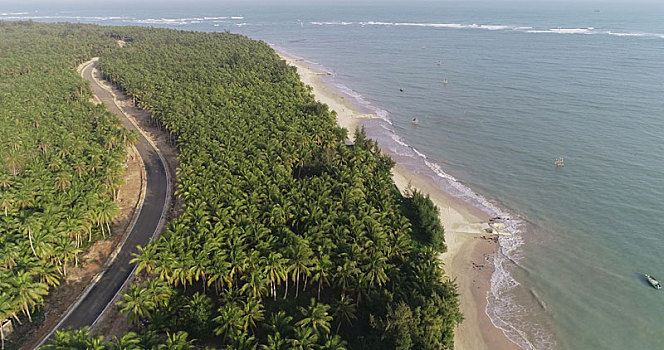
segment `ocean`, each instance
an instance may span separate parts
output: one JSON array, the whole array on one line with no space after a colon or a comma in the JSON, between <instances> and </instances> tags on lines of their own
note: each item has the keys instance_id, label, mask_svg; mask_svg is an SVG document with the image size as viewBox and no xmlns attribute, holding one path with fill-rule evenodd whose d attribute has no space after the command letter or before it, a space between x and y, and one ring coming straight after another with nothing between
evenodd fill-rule
<instances>
[{"instance_id":1,"label":"ocean","mask_svg":"<svg viewBox=\"0 0 664 350\"><path fill-rule=\"evenodd\" d=\"M387 2L319 4L198 4L194 1L181 6L133 5L0 5L0 20L68 21L112 25L146 25L188 30L235 32L260 39L331 74L326 82L355 99L356 104L382 117L366 123L367 131L417 171L433 173L440 187L494 216L509 217L511 236L502 236L486 312L495 324L524 349L631 349L664 348L664 295L649 286L640 273L649 273L664 279L664 35L664 3L507 1L483 2ZM564 157L565 167L554 166L556 157Z\"/></svg>"}]
</instances>

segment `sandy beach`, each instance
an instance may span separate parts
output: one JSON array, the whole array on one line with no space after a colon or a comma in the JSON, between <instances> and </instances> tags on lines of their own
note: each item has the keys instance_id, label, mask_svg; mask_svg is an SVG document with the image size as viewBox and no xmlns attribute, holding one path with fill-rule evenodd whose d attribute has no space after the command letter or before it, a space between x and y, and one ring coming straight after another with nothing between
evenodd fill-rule
<instances>
[{"instance_id":1,"label":"sandy beach","mask_svg":"<svg viewBox=\"0 0 664 350\"><path fill-rule=\"evenodd\" d=\"M411 172L398 164L393 169L394 181L400 190L416 189L429 195L440 211L440 217L445 229L445 237L448 250L441 258L447 275L456 281L459 290L461 309L465 319L455 332L455 349L519 349L501 331L492 324L486 313L487 296L490 286L490 279L493 272L493 256L498 248L494 235L487 234L485 230L488 226L489 217L477 209L449 195L436 186L432 180ZM320 72L307 65L301 60L290 57L283 53L278 53L286 62L296 67L302 81L312 87L317 100L328 105L331 109L337 112L337 123L349 130L349 135L353 135L356 128L361 127L363 120L378 117L375 115L363 113L345 97L322 81L321 77L327 75L327 72ZM385 154L390 154L389 150L383 150Z\"/></svg>"}]
</instances>

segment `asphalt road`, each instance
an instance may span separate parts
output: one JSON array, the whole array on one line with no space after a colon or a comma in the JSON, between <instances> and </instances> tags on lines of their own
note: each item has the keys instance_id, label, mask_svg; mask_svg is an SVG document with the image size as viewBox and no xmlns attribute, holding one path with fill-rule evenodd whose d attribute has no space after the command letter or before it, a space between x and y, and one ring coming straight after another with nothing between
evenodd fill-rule
<instances>
[{"instance_id":1,"label":"asphalt road","mask_svg":"<svg viewBox=\"0 0 664 350\"><path fill-rule=\"evenodd\" d=\"M138 245L144 246L148 244L159 224L167 198L167 182L166 169L155 149L145 138L141 133L135 146L143 160L146 172L147 184L144 202L137 221L116 258L104 273L101 278L80 303L64 320L57 329L64 329L68 327L77 328L85 326L91 326L112 300L134 269L134 265L129 263L137 249ZM94 93L106 106L109 110L120 117L124 126L129 129L135 129L134 125L129 122L114 102L112 94L97 84L92 77L93 67L98 66L96 61L84 68L82 74L85 79L91 82Z\"/></svg>"}]
</instances>

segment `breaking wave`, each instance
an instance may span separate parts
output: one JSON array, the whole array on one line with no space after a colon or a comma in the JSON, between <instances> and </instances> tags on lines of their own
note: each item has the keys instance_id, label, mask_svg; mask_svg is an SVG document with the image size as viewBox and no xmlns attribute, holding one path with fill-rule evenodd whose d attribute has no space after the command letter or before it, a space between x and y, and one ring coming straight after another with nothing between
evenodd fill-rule
<instances>
[{"instance_id":1,"label":"breaking wave","mask_svg":"<svg viewBox=\"0 0 664 350\"><path fill-rule=\"evenodd\" d=\"M421 27L451 29L475 29L495 31L506 31L521 32L537 34L567 34L608 35L622 37L641 37L664 38L664 33L627 32L616 32L609 30L599 30L592 26L586 27L576 27L536 28L529 26L519 26L496 24L473 24L451 23L430 23L408 22L361 21L356 22L340 21L328 21L324 22L318 21L313 21L309 24L318 26L329 25L339 25L378 26L409 27Z\"/></svg>"}]
</instances>

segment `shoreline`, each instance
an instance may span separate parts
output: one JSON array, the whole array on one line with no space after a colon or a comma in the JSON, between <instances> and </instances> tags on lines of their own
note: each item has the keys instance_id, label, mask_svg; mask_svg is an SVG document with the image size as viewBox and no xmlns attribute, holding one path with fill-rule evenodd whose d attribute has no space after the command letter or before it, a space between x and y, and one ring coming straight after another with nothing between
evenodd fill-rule
<instances>
[{"instance_id":1,"label":"shoreline","mask_svg":"<svg viewBox=\"0 0 664 350\"><path fill-rule=\"evenodd\" d=\"M480 210L445 192L425 176L411 172L397 162L393 170L393 180L402 193L410 188L414 188L429 196L439 210L439 216L445 229L445 239L448 251L440 256L446 275L455 280L458 287L460 308L465 320L455 329L455 349L520 349L501 330L493 325L486 312L488 294L494 269L493 258L499 247L495 234L487 234L485 230L488 226L489 216ZM327 73L317 71L304 63L302 59L297 59L275 49L280 57L289 65L295 66L302 82L312 87L316 99L328 105L330 109L336 111L337 125L348 129L351 140L356 129L362 126L363 122L369 119L380 118L376 115L364 113L348 99L322 81L321 77ZM387 150L383 150L384 154L393 155Z\"/></svg>"}]
</instances>

